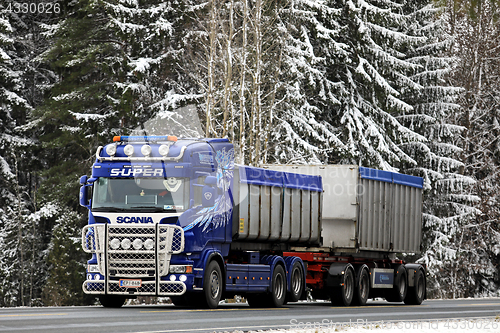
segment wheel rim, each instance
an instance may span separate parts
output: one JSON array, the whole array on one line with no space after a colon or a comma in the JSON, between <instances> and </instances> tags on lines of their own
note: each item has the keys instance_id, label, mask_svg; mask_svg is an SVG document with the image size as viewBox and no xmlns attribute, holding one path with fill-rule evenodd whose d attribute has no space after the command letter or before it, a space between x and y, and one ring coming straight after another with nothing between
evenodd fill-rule
<instances>
[{"instance_id":1,"label":"wheel rim","mask_svg":"<svg viewBox=\"0 0 500 333\"><path fill-rule=\"evenodd\" d=\"M277 274L276 277L274 285L274 292L276 299L280 299L283 297L284 293L284 280L282 274Z\"/></svg>"},{"instance_id":2,"label":"wheel rim","mask_svg":"<svg viewBox=\"0 0 500 333\"><path fill-rule=\"evenodd\" d=\"M302 285L301 273L299 268L295 268L292 275L292 290L295 295L299 294L301 289Z\"/></svg>"},{"instance_id":3,"label":"wheel rim","mask_svg":"<svg viewBox=\"0 0 500 333\"><path fill-rule=\"evenodd\" d=\"M360 295L363 299L367 298L368 294L368 286L369 282L368 280L368 276L365 274L361 280L360 283Z\"/></svg>"},{"instance_id":4,"label":"wheel rim","mask_svg":"<svg viewBox=\"0 0 500 333\"><path fill-rule=\"evenodd\" d=\"M419 299L423 299L424 289L425 289L424 286L423 278L419 278L417 285L417 294Z\"/></svg>"},{"instance_id":5,"label":"wheel rim","mask_svg":"<svg viewBox=\"0 0 500 333\"><path fill-rule=\"evenodd\" d=\"M345 298L346 300L350 300L352 297L352 275L348 273L346 273L344 284L344 290Z\"/></svg>"},{"instance_id":6,"label":"wheel rim","mask_svg":"<svg viewBox=\"0 0 500 333\"><path fill-rule=\"evenodd\" d=\"M213 272L212 270L210 281L210 296L214 299L216 299L218 296L220 289L219 276L218 272L214 270Z\"/></svg>"},{"instance_id":7,"label":"wheel rim","mask_svg":"<svg viewBox=\"0 0 500 333\"><path fill-rule=\"evenodd\" d=\"M402 297L405 293L406 289L406 280L403 275L402 275L399 282L400 282L399 285L399 292Z\"/></svg>"}]
</instances>

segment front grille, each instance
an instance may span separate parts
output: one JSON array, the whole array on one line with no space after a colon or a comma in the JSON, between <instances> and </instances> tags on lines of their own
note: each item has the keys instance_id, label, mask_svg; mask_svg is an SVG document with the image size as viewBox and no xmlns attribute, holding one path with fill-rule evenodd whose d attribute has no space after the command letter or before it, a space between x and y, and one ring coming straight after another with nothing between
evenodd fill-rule
<instances>
[{"instance_id":1,"label":"front grille","mask_svg":"<svg viewBox=\"0 0 500 333\"><path fill-rule=\"evenodd\" d=\"M185 284L181 282L172 283L164 281L160 281L160 277L168 274L171 255L181 253L184 248L184 234L181 227L173 225L146 225L129 226L102 224L95 224L84 227L82 234L82 246L85 252L96 254L99 270L102 275L108 274L108 279L102 282L86 281L83 290L88 293L100 293L105 287L108 293L127 293L157 295L177 294L185 292ZM118 282L109 278L123 278L146 279L139 288L128 288L120 287Z\"/></svg>"}]
</instances>

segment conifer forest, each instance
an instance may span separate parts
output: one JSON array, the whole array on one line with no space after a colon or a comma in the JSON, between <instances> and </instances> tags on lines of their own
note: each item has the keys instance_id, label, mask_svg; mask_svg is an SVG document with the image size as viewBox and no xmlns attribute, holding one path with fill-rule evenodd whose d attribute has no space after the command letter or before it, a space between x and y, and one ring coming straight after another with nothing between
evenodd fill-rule
<instances>
[{"instance_id":1,"label":"conifer forest","mask_svg":"<svg viewBox=\"0 0 500 333\"><path fill-rule=\"evenodd\" d=\"M111 142L113 136L145 131L149 120L170 119L179 125L145 134L226 137L235 144L237 163L258 166L264 164L354 164L424 177L424 224L422 253L400 255L428 266L428 298L446 298L500 296L500 202L500 10L498 0L39 0L0 0L0 306L91 305L95 300L82 292L87 256L81 249L81 229L87 222L87 211L78 204L79 177L89 173L98 146ZM195 110L201 125L198 134L185 125L182 110L188 108Z\"/></svg>"}]
</instances>

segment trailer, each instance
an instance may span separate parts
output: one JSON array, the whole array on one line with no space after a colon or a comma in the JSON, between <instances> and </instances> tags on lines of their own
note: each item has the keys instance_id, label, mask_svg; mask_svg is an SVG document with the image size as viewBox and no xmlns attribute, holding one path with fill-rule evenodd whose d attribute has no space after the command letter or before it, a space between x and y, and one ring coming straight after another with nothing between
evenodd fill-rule
<instances>
[{"instance_id":1,"label":"trailer","mask_svg":"<svg viewBox=\"0 0 500 333\"><path fill-rule=\"evenodd\" d=\"M88 262L87 277L83 285L84 292L98 296L103 307L119 307L129 298L140 296L169 296L175 304L216 308L221 299L241 294L252 307L277 307L306 298L308 292L316 299L329 299L336 305L364 305L369 297L384 297L389 301L419 304L425 299L426 271L424 265L407 264L397 258L396 253L420 252L422 220L422 178L350 165L302 166L270 165L259 168L234 164L234 148L227 139L197 139L168 136L122 137L115 137L113 143L98 148L91 177L81 176L80 204L89 209L89 224L82 229L82 248L93 256Z\"/></svg>"}]
</instances>

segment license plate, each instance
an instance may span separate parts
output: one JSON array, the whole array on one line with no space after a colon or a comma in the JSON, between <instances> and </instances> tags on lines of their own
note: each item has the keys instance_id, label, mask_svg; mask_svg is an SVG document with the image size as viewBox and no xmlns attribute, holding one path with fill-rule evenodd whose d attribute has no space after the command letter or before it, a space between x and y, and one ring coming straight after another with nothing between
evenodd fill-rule
<instances>
[{"instance_id":1,"label":"license plate","mask_svg":"<svg viewBox=\"0 0 500 333\"><path fill-rule=\"evenodd\" d=\"M126 279L128 280L121 279L123 280L119 280L119 283L120 287L131 288L137 288L141 287L142 283L142 280L136 280Z\"/></svg>"}]
</instances>

